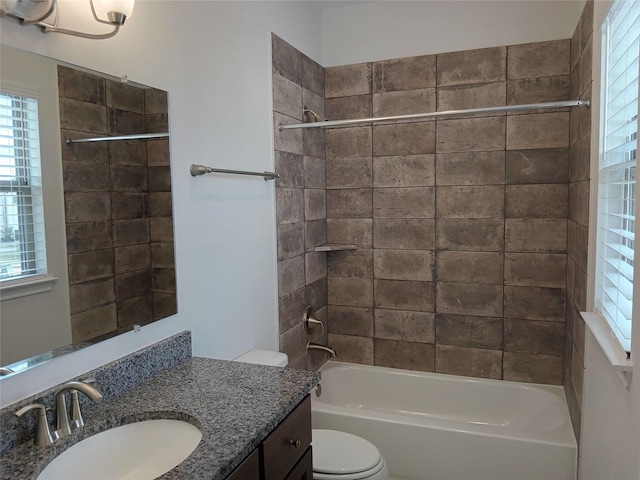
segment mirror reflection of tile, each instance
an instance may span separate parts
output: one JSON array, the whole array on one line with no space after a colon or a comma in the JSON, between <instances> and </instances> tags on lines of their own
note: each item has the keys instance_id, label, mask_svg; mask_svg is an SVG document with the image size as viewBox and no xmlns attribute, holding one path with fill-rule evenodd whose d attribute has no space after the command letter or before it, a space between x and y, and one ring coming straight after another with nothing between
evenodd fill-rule
<instances>
[{"instance_id":1,"label":"mirror reflection of tile","mask_svg":"<svg viewBox=\"0 0 640 480\"><path fill-rule=\"evenodd\" d=\"M177 312L169 147L169 139L114 141L65 145L64 139L164 132L168 131L167 93L153 88L143 88L59 65L58 70L64 189L72 332L73 342L99 340L130 330L135 324L144 325Z\"/></svg>"}]
</instances>

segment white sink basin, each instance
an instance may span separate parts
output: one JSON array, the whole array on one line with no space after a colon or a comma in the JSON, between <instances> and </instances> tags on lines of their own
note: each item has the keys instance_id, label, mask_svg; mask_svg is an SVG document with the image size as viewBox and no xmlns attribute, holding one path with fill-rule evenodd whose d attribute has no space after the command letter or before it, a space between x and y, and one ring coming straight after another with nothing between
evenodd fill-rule
<instances>
[{"instance_id":1,"label":"white sink basin","mask_svg":"<svg viewBox=\"0 0 640 480\"><path fill-rule=\"evenodd\" d=\"M153 479L169 471L179 464L193 452L202 438L202 433L195 425L179 420L158 419L128 424L102 432L79 442L55 458L38 477L38 480L47 480L56 479L61 480L84 479L100 480L133 479L138 480Z\"/></svg>"}]
</instances>

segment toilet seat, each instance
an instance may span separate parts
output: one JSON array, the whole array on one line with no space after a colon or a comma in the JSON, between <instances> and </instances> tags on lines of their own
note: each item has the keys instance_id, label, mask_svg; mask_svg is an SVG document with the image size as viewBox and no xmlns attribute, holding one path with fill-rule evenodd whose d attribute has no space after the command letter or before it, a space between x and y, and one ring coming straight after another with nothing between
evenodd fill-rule
<instances>
[{"instance_id":1,"label":"toilet seat","mask_svg":"<svg viewBox=\"0 0 640 480\"><path fill-rule=\"evenodd\" d=\"M386 469L386 463L377 448L365 439L345 432L320 429L312 429L313 457L313 480L353 480L387 478L381 472Z\"/></svg>"}]
</instances>

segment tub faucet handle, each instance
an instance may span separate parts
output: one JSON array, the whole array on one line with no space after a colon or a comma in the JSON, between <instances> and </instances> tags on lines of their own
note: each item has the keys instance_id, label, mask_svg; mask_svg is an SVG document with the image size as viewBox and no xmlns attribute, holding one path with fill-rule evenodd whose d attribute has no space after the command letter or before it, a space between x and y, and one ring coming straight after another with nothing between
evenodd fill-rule
<instances>
[{"instance_id":1,"label":"tub faucet handle","mask_svg":"<svg viewBox=\"0 0 640 480\"><path fill-rule=\"evenodd\" d=\"M305 333L308 337L311 335L314 328L319 325L321 326L321 335L324 335L325 331L324 323L316 318L315 311L311 306L307 306L305 310L303 317L303 325Z\"/></svg>"}]
</instances>

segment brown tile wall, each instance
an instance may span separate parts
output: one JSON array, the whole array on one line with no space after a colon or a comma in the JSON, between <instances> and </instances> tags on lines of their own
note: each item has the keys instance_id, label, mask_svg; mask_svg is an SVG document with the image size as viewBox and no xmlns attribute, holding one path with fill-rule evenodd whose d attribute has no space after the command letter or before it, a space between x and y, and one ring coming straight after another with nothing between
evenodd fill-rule
<instances>
[{"instance_id":1,"label":"brown tile wall","mask_svg":"<svg viewBox=\"0 0 640 480\"><path fill-rule=\"evenodd\" d=\"M290 367L314 369L326 360L325 354L314 352L308 355L305 347L308 340L326 344L327 338L317 328L312 338L307 338L304 331L302 320L306 306L314 307L317 318L327 323L327 273L326 253L314 251L315 246L326 243L326 175L333 175L339 172L325 172L325 134L323 129L278 131L279 124L301 123L304 105L321 116L324 112L324 95L325 83L324 68L274 34L272 40L274 142L275 148L275 167L280 176L276 181L277 263L278 271L279 331L280 350L288 355Z\"/></svg>"},{"instance_id":2,"label":"brown tile wall","mask_svg":"<svg viewBox=\"0 0 640 480\"><path fill-rule=\"evenodd\" d=\"M299 320L306 305L312 304L329 326L329 338L313 338L336 347L342 360L422 370L564 385L577 434L580 422L584 350L584 325L578 314L585 302L590 126L589 110L575 108L569 112L562 110L334 129L327 130L325 137L296 130L276 134L276 165L281 176L278 182L278 254L281 348L294 360L291 365L312 368L325 359L307 359L304 351L305 337ZM591 42L593 3L589 1L571 42L559 41L390 60L326 69L323 86L322 68L280 39L274 36L274 123L300 122L301 105L316 99L315 111L331 119L350 118L591 97ZM358 244L360 250L311 255L314 246L325 242ZM324 156L319 145L326 143Z\"/></svg>"},{"instance_id":3,"label":"brown tile wall","mask_svg":"<svg viewBox=\"0 0 640 480\"><path fill-rule=\"evenodd\" d=\"M585 324L578 312L586 310L587 287L587 250L589 230L589 202L591 119L590 109L575 109L571 111L570 131L568 235L567 246L567 292L564 354L565 359L563 384L576 437L580 439L580 433L584 371L585 333ZM571 90L573 98L591 99L592 73L592 48L594 0L588 0L572 38L571 47Z\"/></svg>"},{"instance_id":4,"label":"brown tile wall","mask_svg":"<svg viewBox=\"0 0 640 480\"><path fill-rule=\"evenodd\" d=\"M327 242L359 244L358 251L327 253L328 339L342 361L492 378L556 384L562 384L565 337L565 300L567 261L567 218L573 214L569 197L576 194L569 185L569 149L570 111L560 110L404 122L326 129L326 202ZM330 119L378 116L570 99L571 93L571 40L463 51L328 68L325 72L325 114Z\"/></svg>"},{"instance_id":5,"label":"brown tile wall","mask_svg":"<svg viewBox=\"0 0 640 480\"><path fill-rule=\"evenodd\" d=\"M65 203L73 342L86 341L127 331L135 324L143 325L177 312L171 190L168 139L104 142L66 145L63 139L99 136L168 132L168 108L166 92L153 89L143 89L65 67L58 67Z\"/></svg>"}]
</instances>

